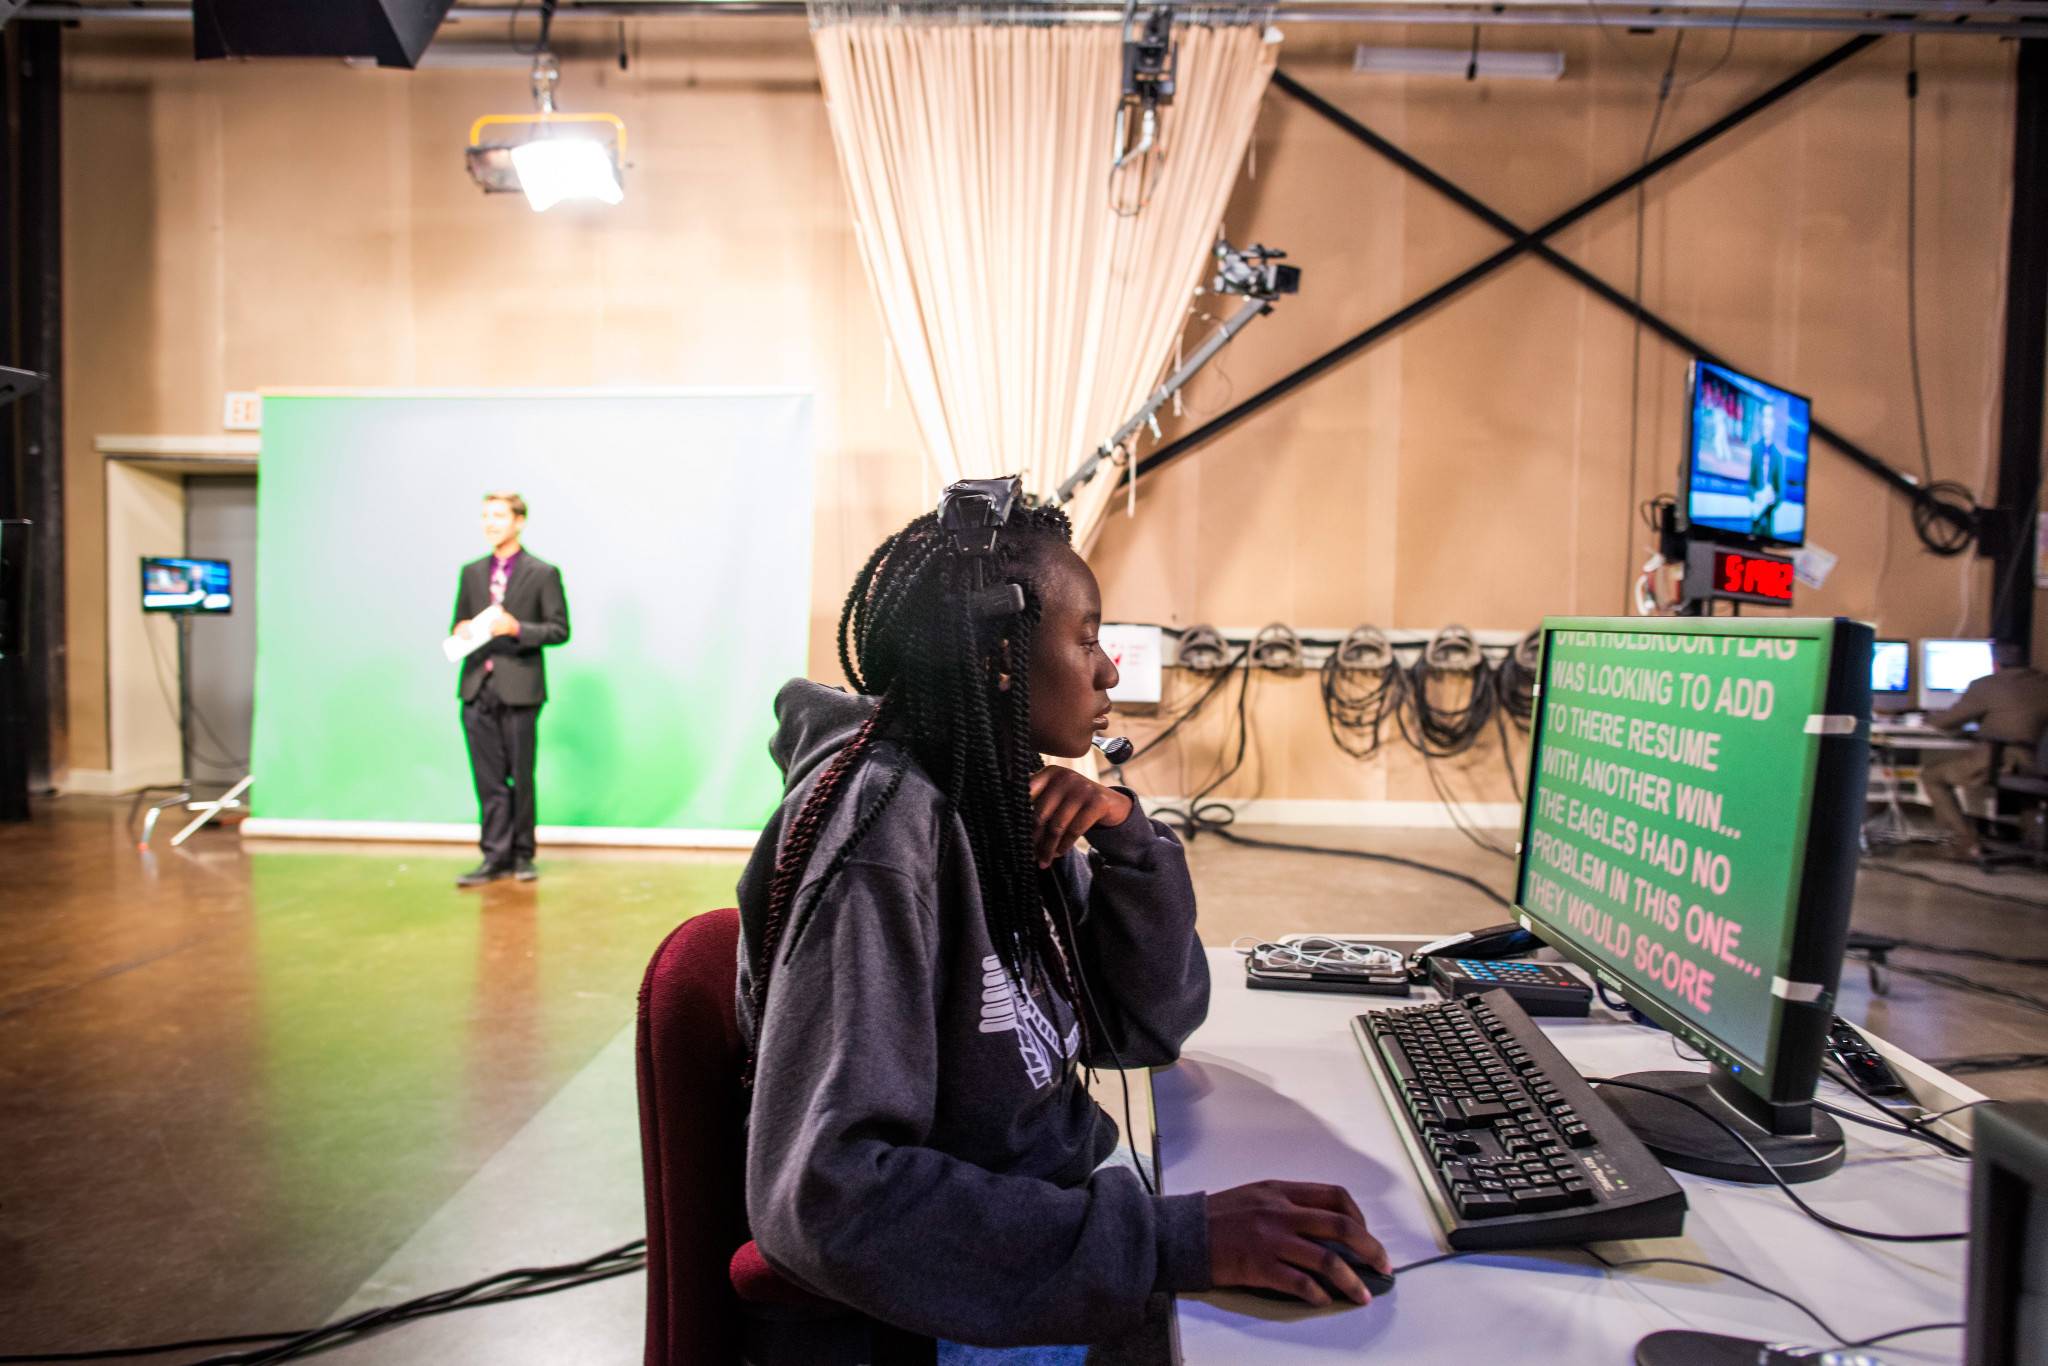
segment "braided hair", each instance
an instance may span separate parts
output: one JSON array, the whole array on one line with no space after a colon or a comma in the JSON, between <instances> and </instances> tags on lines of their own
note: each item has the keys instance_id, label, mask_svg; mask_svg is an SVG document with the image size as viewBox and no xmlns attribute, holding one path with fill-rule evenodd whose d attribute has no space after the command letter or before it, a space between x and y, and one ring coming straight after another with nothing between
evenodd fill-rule
<instances>
[{"instance_id":1,"label":"braided hair","mask_svg":"<svg viewBox=\"0 0 2048 1366\"><path fill-rule=\"evenodd\" d=\"M948 813L959 816L972 854L987 933L1003 969L1024 986L1050 978L1059 982L1087 1037L1090 1030L1074 974L1079 970L1066 930L1051 919L1038 888L1029 782L1042 763L1030 734L1029 656L1043 610L1039 589L1049 565L1072 540L1069 519L1055 507L1019 507L1012 512L992 555L979 564L954 548L933 514L922 515L880 544L856 576L838 622L840 666L857 693L879 699L866 722L826 768L788 827L769 885L766 909L750 979L749 1004L758 1023L765 1005L770 970L786 936L793 946L806 918L795 906L809 863L849 778L879 738L895 741L942 791ZM811 907L894 796L905 773L899 766L812 885ZM977 620L969 602L979 587L1015 582L1023 589L1023 611Z\"/></svg>"}]
</instances>

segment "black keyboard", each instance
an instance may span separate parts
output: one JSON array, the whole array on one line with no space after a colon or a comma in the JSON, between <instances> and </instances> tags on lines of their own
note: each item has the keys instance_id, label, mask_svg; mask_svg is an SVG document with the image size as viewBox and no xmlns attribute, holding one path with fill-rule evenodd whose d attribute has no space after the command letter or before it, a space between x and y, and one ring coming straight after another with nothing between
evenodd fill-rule
<instances>
[{"instance_id":1,"label":"black keyboard","mask_svg":"<svg viewBox=\"0 0 2048 1366\"><path fill-rule=\"evenodd\" d=\"M1354 1018L1353 1029L1410 1150L1451 1249L1486 1250L1679 1235L1683 1230L1686 1196L1664 1167L1598 1097L1506 991L1497 989L1443 1004L1377 1011Z\"/></svg>"}]
</instances>

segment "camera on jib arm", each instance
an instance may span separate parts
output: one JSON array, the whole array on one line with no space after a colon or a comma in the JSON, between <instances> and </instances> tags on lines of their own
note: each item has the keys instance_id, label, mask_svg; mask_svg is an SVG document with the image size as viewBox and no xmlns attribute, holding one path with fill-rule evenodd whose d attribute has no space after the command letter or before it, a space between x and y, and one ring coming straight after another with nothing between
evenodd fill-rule
<instances>
[{"instance_id":1,"label":"camera on jib arm","mask_svg":"<svg viewBox=\"0 0 2048 1366\"><path fill-rule=\"evenodd\" d=\"M1255 243L1241 249L1232 247L1227 241L1219 240L1215 249L1219 268L1211 283L1212 292L1270 300L1299 291L1301 272L1298 267L1275 264L1286 257L1285 252Z\"/></svg>"}]
</instances>

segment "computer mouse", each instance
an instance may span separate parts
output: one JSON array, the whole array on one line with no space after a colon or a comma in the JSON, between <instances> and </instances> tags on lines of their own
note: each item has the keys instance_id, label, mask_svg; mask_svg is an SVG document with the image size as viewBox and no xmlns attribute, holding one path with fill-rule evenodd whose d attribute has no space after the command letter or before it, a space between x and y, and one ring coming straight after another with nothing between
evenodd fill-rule
<instances>
[{"instance_id":1,"label":"computer mouse","mask_svg":"<svg viewBox=\"0 0 2048 1366\"><path fill-rule=\"evenodd\" d=\"M1308 1239L1336 1254L1357 1274L1374 1300L1394 1290L1394 1277L1362 1261L1350 1247L1336 1240ZM1268 1299L1299 1303L1306 1302L1286 1292L1260 1287L1247 1287L1249 1293ZM1326 1278L1312 1270L1309 1275L1318 1282L1334 1303L1350 1303L1349 1299Z\"/></svg>"}]
</instances>

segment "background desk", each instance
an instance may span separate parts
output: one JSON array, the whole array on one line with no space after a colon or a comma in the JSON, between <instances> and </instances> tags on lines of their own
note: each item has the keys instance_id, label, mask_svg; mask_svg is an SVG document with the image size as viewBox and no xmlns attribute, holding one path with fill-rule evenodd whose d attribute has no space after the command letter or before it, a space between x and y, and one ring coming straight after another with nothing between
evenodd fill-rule
<instances>
[{"instance_id":1,"label":"background desk","mask_svg":"<svg viewBox=\"0 0 2048 1366\"><path fill-rule=\"evenodd\" d=\"M1641 1336L1662 1328L1690 1328L1766 1339L1821 1343L1825 1335L1790 1306L1725 1277L1673 1266L1608 1273L1580 1252L1559 1250L1512 1256L1483 1254L1414 1271L1373 1305L1319 1311L1225 1291L1181 1298L1177 1314L1181 1351L1188 1366L1335 1362L1369 1357L1378 1362L1624 1366ZM1421 989L1413 1000L1246 990L1239 955L1212 948L1213 1007L1175 1065L1152 1080L1165 1190L1214 1191L1264 1178L1329 1182L1348 1186L1397 1267L1444 1251L1418 1181L1348 1026L1354 1013L1436 1000ZM1679 1174L1691 1205L1684 1238L1600 1245L1608 1258L1670 1254L1727 1266L1801 1299L1851 1338L1963 1316L1964 1244L1878 1244L1834 1234L1807 1219L1774 1187L1746 1187ZM1809 1203L1846 1223L1901 1233L1965 1228L1969 1168L1913 1141L1847 1125L1851 1153L1841 1173L1800 1189ZM1608 1018L1596 1008L1594 1019L1542 1022L1562 1053L1587 1076L1683 1068L1668 1034ZM1961 1334L1943 1331L1876 1349L1886 1362L1952 1362L1960 1359Z\"/></svg>"},{"instance_id":2,"label":"background desk","mask_svg":"<svg viewBox=\"0 0 2048 1366\"><path fill-rule=\"evenodd\" d=\"M1974 749L1984 743L1972 735L1946 733L1928 727L1873 721L1870 738L1871 748L1868 802L1888 805L1899 823L1894 833L1904 836L1903 820L1897 816L1899 804L1928 805L1919 774L1927 758L1939 753Z\"/></svg>"}]
</instances>

